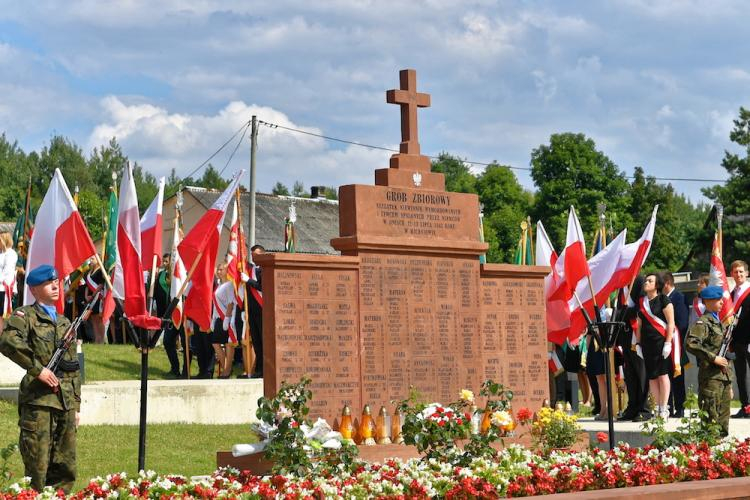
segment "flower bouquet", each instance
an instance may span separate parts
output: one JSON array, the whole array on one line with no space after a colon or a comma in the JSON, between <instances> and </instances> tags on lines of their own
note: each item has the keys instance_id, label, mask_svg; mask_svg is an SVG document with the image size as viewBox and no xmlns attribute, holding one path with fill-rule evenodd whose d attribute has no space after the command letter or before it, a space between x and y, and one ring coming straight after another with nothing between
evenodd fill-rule
<instances>
[{"instance_id":1,"label":"flower bouquet","mask_svg":"<svg viewBox=\"0 0 750 500\"><path fill-rule=\"evenodd\" d=\"M565 449L569 448L575 444L581 431L581 426L578 424L576 415L569 415L563 410L544 407L539 410L531 425L531 433L534 446L543 452L548 453L553 450L558 449Z\"/></svg>"},{"instance_id":2,"label":"flower bouquet","mask_svg":"<svg viewBox=\"0 0 750 500\"><path fill-rule=\"evenodd\" d=\"M262 440L258 448L263 449L266 458L274 463L272 470L276 473L293 474L303 476L312 473L323 473L328 469L337 467L354 468L359 464L356 458L358 452L356 446L344 440L339 432L335 432L324 419L319 418L313 423L307 417L309 410L307 403L313 395L307 386L312 381L308 378L303 378L298 384L283 383L273 399L263 397L259 399L256 415L260 421L252 427Z\"/></svg>"}]
</instances>

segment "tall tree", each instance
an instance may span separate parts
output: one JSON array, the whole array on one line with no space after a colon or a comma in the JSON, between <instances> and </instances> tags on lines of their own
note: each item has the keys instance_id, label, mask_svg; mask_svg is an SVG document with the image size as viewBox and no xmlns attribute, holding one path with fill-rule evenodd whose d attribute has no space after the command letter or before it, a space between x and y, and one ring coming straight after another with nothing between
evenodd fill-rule
<instances>
[{"instance_id":1,"label":"tall tree","mask_svg":"<svg viewBox=\"0 0 750 500\"><path fill-rule=\"evenodd\" d=\"M287 196L291 195L289 190L284 184L279 181L277 181L275 185L274 185L272 189L272 193L273 195L282 196Z\"/></svg>"},{"instance_id":2,"label":"tall tree","mask_svg":"<svg viewBox=\"0 0 750 500\"><path fill-rule=\"evenodd\" d=\"M128 159L122 150L115 138L112 138L106 146L95 147L88 161L88 165L93 177L95 191L102 199L107 200L109 197L109 190L113 183L112 174L114 173L118 180L122 178L123 171Z\"/></svg>"},{"instance_id":3,"label":"tall tree","mask_svg":"<svg viewBox=\"0 0 750 500\"><path fill-rule=\"evenodd\" d=\"M94 182L92 172L89 168L81 148L72 141L62 136L54 136L51 140L49 145L44 147L39 156L39 177L35 179L36 187L41 193L45 193L56 168L60 169L72 192L77 184L81 190L91 190L94 186Z\"/></svg>"},{"instance_id":4,"label":"tall tree","mask_svg":"<svg viewBox=\"0 0 750 500\"><path fill-rule=\"evenodd\" d=\"M532 177L538 189L535 198L533 213L535 219L542 220L555 247L561 249L565 239L567 215L570 205L575 206L584 232L592 236L599 222L597 206L601 203L606 204L608 213L627 214L627 194L629 186L625 176L614 163L602 152L596 149L594 141L583 134L562 133L552 135L548 145L541 145L531 152ZM624 226L630 221L624 220Z\"/></svg>"},{"instance_id":5,"label":"tall tree","mask_svg":"<svg viewBox=\"0 0 750 500\"><path fill-rule=\"evenodd\" d=\"M651 176L646 176L642 167L636 167L630 189L628 210L629 220L627 224L631 240L640 235L651 216L653 206L659 204L656 227L652 247L644 267L646 271L665 270L676 271L681 269L700 232L705 216L706 206L695 207L683 196L676 194L671 184L660 184Z\"/></svg>"},{"instance_id":6,"label":"tall tree","mask_svg":"<svg viewBox=\"0 0 750 500\"><path fill-rule=\"evenodd\" d=\"M738 118L733 121L734 127L730 133L730 140L744 149L742 155L725 151L721 164L730 176L725 184L703 189L704 195L715 202L721 203L724 207L724 260L730 262L736 259L747 259L750 254L750 195L750 134L750 110L740 106Z\"/></svg>"},{"instance_id":7,"label":"tall tree","mask_svg":"<svg viewBox=\"0 0 750 500\"><path fill-rule=\"evenodd\" d=\"M533 195L522 187L510 168L493 163L487 167L477 178L475 184L485 214L484 223L485 240L490 246L487 254L488 262L512 262L520 234L520 224L527 218L533 199Z\"/></svg>"},{"instance_id":8,"label":"tall tree","mask_svg":"<svg viewBox=\"0 0 750 500\"><path fill-rule=\"evenodd\" d=\"M467 164L459 158L444 152L431 162L431 171L445 174L446 191L469 193L476 193L476 176L470 170Z\"/></svg>"},{"instance_id":9,"label":"tall tree","mask_svg":"<svg viewBox=\"0 0 750 500\"><path fill-rule=\"evenodd\" d=\"M295 181L291 192L292 196L299 197L305 197L306 193L304 185L301 181Z\"/></svg>"},{"instance_id":10,"label":"tall tree","mask_svg":"<svg viewBox=\"0 0 750 500\"><path fill-rule=\"evenodd\" d=\"M0 218L7 221L16 220L20 212L25 206L26 191L29 180L38 177L37 154L26 155L16 142L10 142L3 132L0 136L0 177L3 181L0 185ZM37 206L42 196L37 192L32 191L32 198Z\"/></svg>"}]
</instances>

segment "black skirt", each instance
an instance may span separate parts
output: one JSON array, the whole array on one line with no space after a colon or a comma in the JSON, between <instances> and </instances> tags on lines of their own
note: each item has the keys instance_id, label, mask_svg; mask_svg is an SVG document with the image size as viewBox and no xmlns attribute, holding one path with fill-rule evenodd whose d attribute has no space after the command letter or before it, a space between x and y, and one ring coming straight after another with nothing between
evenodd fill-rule
<instances>
[{"instance_id":1,"label":"black skirt","mask_svg":"<svg viewBox=\"0 0 750 500\"><path fill-rule=\"evenodd\" d=\"M643 353L646 375L649 380L655 379L663 375L668 375L670 371L671 357L664 358L662 354L663 347L665 343L665 339L661 334L651 335L644 331L641 338L641 348Z\"/></svg>"},{"instance_id":2,"label":"black skirt","mask_svg":"<svg viewBox=\"0 0 750 500\"><path fill-rule=\"evenodd\" d=\"M211 344L228 344L228 331L223 329L223 321L218 317L214 322L212 331L211 336Z\"/></svg>"}]
</instances>

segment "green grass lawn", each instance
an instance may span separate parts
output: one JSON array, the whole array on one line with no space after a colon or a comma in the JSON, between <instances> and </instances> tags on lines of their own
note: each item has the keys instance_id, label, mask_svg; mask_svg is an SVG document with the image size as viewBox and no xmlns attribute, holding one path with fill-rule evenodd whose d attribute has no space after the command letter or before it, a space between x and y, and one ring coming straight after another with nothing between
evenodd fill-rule
<instances>
[{"instance_id":1,"label":"green grass lawn","mask_svg":"<svg viewBox=\"0 0 750 500\"><path fill-rule=\"evenodd\" d=\"M86 382L110 380L139 380L141 367L141 353L131 345L118 345L90 344L83 344ZM149 379L153 380L168 379L170 367L167 357L163 347L157 347L149 353ZM191 375L197 375L198 371L197 362L192 362L191 367Z\"/></svg>"},{"instance_id":2,"label":"green grass lawn","mask_svg":"<svg viewBox=\"0 0 750 500\"><path fill-rule=\"evenodd\" d=\"M254 442L254 438L248 425L153 424L148 426L146 468L161 473L173 473L187 476L209 474L216 469L215 452L219 450L229 450L233 444ZM75 489L83 488L91 477L124 471L131 476L137 473L138 445L138 426L80 426L78 433L78 478ZM15 404L0 400L0 448L18 440L17 408ZM19 453L11 458L11 470L15 478L23 477L23 466Z\"/></svg>"}]
</instances>

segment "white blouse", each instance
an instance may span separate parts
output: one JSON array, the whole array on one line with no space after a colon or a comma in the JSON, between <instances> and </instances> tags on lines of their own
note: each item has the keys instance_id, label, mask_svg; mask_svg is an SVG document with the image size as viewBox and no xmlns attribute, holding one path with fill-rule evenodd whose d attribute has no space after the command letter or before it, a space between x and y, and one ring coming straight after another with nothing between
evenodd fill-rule
<instances>
[{"instance_id":1,"label":"white blouse","mask_svg":"<svg viewBox=\"0 0 750 500\"><path fill-rule=\"evenodd\" d=\"M16 251L11 248L0 254L0 282L6 285L13 284L13 292L17 294L16 277L16 268L18 257Z\"/></svg>"}]
</instances>

